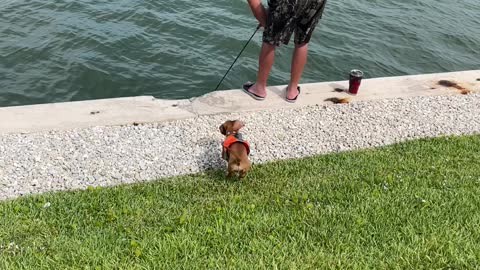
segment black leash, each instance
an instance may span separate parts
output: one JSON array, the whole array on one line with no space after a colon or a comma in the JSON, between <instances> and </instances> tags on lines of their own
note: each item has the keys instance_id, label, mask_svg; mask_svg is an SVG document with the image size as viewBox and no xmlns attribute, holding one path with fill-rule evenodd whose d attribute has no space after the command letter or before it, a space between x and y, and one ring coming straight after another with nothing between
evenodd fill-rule
<instances>
[{"instance_id":1,"label":"black leash","mask_svg":"<svg viewBox=\"0 0 480 270\"><path fill-rule=\"evenodd\" d=\"M218 84L214 91L217 91L221 84L232 68L243 52L248 45L251 41L257 32L260 27L260 25L258 25L255 31L247 42L244 46L243 48L238 55L230 67L221 80Z\"/></svg>"}]
</instances>

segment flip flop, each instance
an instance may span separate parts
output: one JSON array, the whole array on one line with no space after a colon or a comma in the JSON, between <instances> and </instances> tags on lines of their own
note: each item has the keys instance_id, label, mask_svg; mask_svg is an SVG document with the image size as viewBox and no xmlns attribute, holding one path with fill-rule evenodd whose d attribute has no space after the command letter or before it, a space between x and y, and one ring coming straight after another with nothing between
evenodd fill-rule
<instances>
[{"instance_id":1,"label":"flip flop","mask_svg":"<svg viewBox=\"0 0 480 270\"><path fill-rule=\"evenodd\" d=\"M288 93L286 93L285 100L290 103L295 103L297 99L300 94L301 91L299 86L297 86L298 93L297 96L296 96L292 99L290 99L287 97ZM288 89L289 88L285 89L288 90Z\"/></svg>"},{"instance_id":2,"label":"flip flop","mask_svg":"<svg viewBox=\"0 0 480 270\"><path fill-rule=\"evenodd\" d=\"M247 82L243 84L243 91L250 96L256 100L261 101L265 100L265 97L263 97L249 91L250 87L254 85L255 84L251 82Z\"/></svg>"}]
</instances>

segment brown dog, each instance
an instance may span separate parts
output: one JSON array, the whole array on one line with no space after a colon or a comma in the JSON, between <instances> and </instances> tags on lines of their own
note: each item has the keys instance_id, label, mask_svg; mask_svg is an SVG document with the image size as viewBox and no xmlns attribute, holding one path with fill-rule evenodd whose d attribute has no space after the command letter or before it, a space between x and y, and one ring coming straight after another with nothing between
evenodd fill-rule
<instances>
[{"instance_id":1,"label":"brown dog","mask_svg":"<svg viewBox=\"0 0 480 270\"><path fill-rule=\"evenodd\" d=\"M241 178L245 177L251 166L248 156L250 149L248 142L244 141L239 131L244 125L244 123L240 121L236 120L234 121L227 121L220 126L220 132L225 136L225 140L223 143L222 157L228 162L227 176L231 177L236 173Z\"/></svg>"}]
</instances>

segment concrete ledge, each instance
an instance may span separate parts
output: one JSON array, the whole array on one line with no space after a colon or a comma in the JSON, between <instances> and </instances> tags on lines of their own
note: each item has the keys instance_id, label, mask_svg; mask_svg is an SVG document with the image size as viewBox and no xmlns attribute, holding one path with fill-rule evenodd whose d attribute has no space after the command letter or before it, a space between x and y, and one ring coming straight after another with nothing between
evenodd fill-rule
<instances>
[{"instance_id":1,"label":"concrete ledge","mask_svg":"<svg viewBox=\"0 0 480 270\"><path fill-rule=\"evenodd\" d=\"M339 90L348 87L348 81L302 84L302 94L296 104L290 104L284 101L285 85L269 87L267 100L260 102L255 101L240 90L217 91L197 98L181 100L166 100L156 99L150 96L146 96L48 104L0 108L0 134L15 133L27 133L52 130L62 130L100 126L106 126L125 125L135 123L143 123L162 122L190 118L195 116L221 113L254 111L267 109L288 108L331 103L330 98L350 98L351 102L370 100L419 96L450 95L460 94L459 89L437 85L439 80L449 80L454 81L471 93L480 92L480 70L381 78L364 80L358 96L351 96Z\"/></svg>"}]
</instances>

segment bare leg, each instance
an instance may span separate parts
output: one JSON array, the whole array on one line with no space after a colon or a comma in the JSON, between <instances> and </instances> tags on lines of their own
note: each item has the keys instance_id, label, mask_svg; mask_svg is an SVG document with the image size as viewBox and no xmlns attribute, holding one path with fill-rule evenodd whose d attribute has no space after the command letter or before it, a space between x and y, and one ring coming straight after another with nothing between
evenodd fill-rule
<instances>
[{"instance_id":1,"label":"bare leg","mask_svg":"<svg viewBox=\"0 0 480 270\"><path fill-rule=\"evenodd\" d=\"M307 61L308 51L308 43L303 44L295 45L295 47L292 59L291 70L291 77L287 91L287 98L291 99L295 98L298 94L297 87L300 81L305 65Z\"/></svg>"},{"instance_id":2,"label":"bare leg","mask_svg":"<svg viewBox=\"0 0 480 270\"><path fill-rule=\"evenodd\" d=\"M251 92L259 96L266 97L266 92L267 82L272 66L274 62L275 54L275 46L264 42L259 56L259 68L256 83L248 90Z\"/></svg>"}]
</instances>

